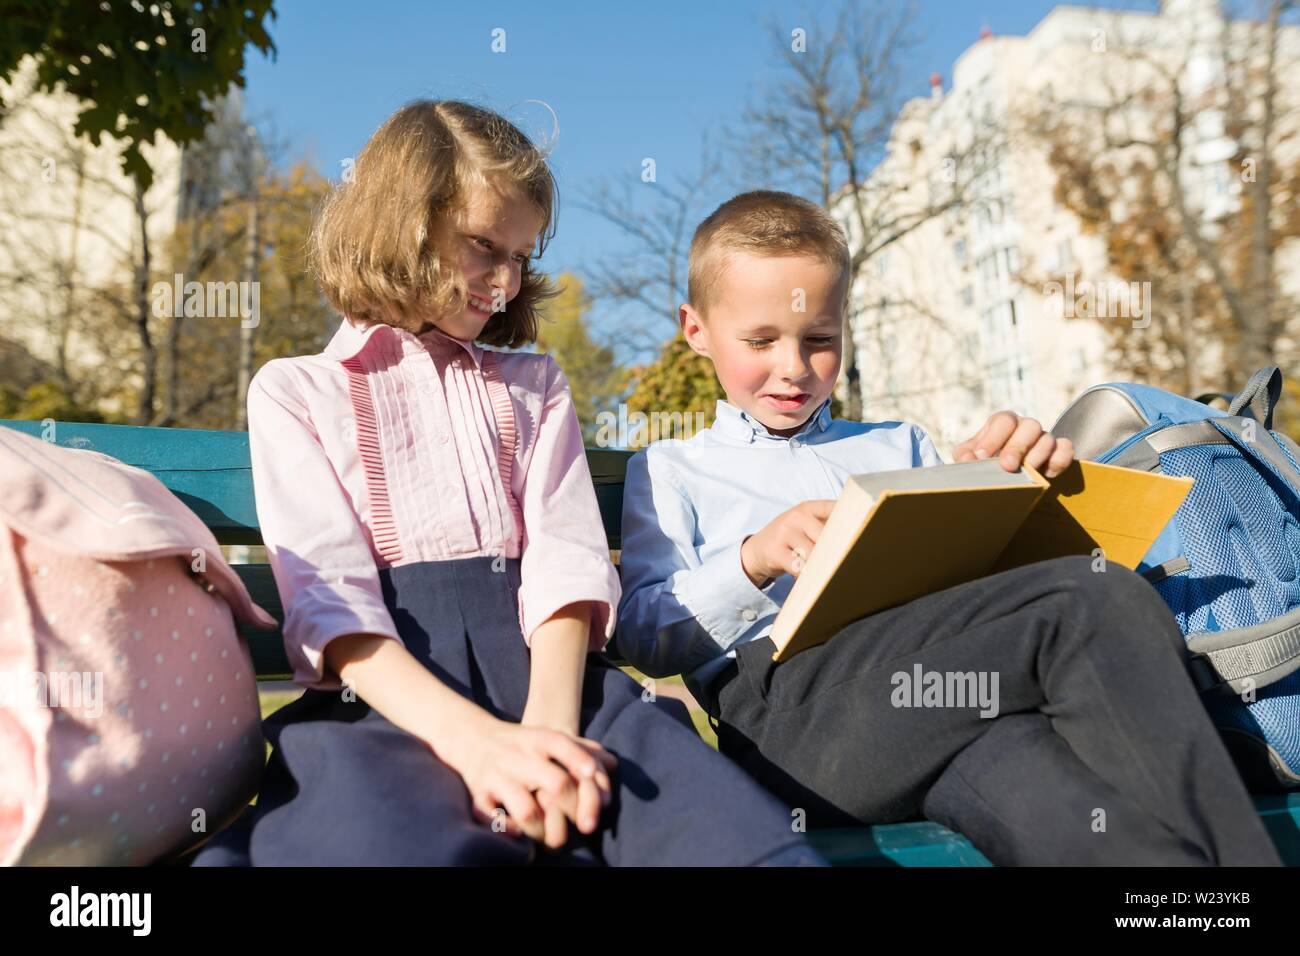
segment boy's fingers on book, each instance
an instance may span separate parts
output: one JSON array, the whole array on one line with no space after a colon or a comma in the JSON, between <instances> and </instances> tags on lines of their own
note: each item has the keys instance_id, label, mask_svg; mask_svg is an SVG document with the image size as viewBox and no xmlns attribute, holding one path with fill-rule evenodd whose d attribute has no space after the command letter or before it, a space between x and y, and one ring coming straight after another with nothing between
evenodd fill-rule
<instances>
[{"instance_id":1,"label":"boy's fingers on book","mask_svg":"<svg viewBox=\"0 0 1300 956\"><path fill-rule=\"evenodd\" d=\"M1031 452L1042 433L1041 425L1035 419L1023 418L1001 447L992 446L991 451L997 453L1003 468L1009 471L1016 471L1025 462L1033 464L1027 457Z\"/></svg>"},{"instance_id":2,"label":"boy's fingers on book","mask_svg":"<svg viewBox=\"0 0 1300 956\"><path fill-rule=\"evenodd\" d=\"M993 413L970 443L976 459L988 458L1007 444L1019 426L1020 419L1013 413L1005 410Z\"/></svg>"},{"instance_id":3,"label":"boy's fingers on book","mask_svg":"<svg viewBox=\"0 0 1300 956\"><path fill-rule=\"evenodd\" d=\"M805 502L805 509L814 517L820 519L821 522L825 522L830 516L836 503L835 499L817 499Z\"/></svg>"},{"instance_id":4,"label":"boy's fingers on book","mask_svg":"<svg viewBox=\"0 0 1300 956\"><path fill-rule=\"evenodd\" d=\"M1055 447L1049 460L1048 468L1054 478L1068 468L1074 459L1074 449L1071 441L1067 438L1057 437L1055 441Z\"/></svg>"},{"instance_id":5,"label":"boy's fingers on book","mask_svg":"<svg viewBox=\"0 0 1300 956\"><path fill-rule=\"evenodd\" d=\"M1040 472L1045 470L1055 448L1055 438L1049 433L1043 433L1034 444L1025 456L1024 462Z\"/></svg>"},{"instance_id":6,"label":"boy's fingers on book","mask_svg":"<svg viewBox=\"0 0 1300 956\"><path fill-rule=\"evenodd\" d=\"M806 504L789 514L782 537L784 547L790 550L803 549L805 560L819 537L825 525L825 518L819 516L817 512Z\"/></svg>"}]
</instances>

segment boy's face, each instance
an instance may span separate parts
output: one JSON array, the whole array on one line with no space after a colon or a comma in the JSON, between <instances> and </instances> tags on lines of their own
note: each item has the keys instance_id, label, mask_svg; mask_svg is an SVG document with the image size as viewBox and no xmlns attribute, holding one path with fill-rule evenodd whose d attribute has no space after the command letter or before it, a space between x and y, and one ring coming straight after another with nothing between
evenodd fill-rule
<instances>
[{"instance_id":1,"label":"boy's face","mask_svg":"<svg viewBox=\"0 0 1300 956\"><path fill-rule=\"evenodd\" d=\"M685 337L695 351L711 359L728 400L775 434L789 436L797 432L835 388L842 356L842 316L847 294L847 276L834 266L803 255L764 257L729 251L705 316L689 304L682 305L679 317Z\"/></svg>"},{"instance_id":2,"label":"boy's face","mask_svg":"<svg viewBox=\"0 0 1300 956\"><path fill-rule=\"evenodd\" d=\"M457 264L465 281L469 300L459 314L441 317L433 323L446 334L463 341L473 342L496 311L500 311L519 293L523 264L534 250L541 225L541 214L529 200L517 192L480 184L469 187L464 208L455 218L451 240Z\"/></svg>"}]
</instances>

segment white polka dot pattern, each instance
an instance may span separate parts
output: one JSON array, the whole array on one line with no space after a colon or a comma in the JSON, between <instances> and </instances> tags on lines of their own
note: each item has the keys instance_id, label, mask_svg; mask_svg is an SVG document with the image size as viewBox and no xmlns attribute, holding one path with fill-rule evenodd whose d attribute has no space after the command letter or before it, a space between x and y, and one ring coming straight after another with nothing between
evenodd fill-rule
<instances>
[{"instance_id":1,"label":"white polka dot pattern","mask_svg":"<svg viewBox=\"0 0 1300 956\"><path fill-rule=\"evenodd\" d=\"M186 573L180 559L162 558L147 562L102 563L53 550L0 528L0 609L24 603L30 607L30 618L0 632L0 668L22 656L15 641L33 643L25 652L52 692L56 682L76 675L85 695L49 708L28 706L28 716L14 720L7 701L0 701L0 767L42 764L0 787L0 857L21 865L142 865L198 841L205 834L191 830L196 810L203 810L207 834L217 831L254 796L265 756L255 682L242 678L253 666L225 601L201 589ZM33 832L24 816L33 806L45 808ZM15 841L24 830L32 834L15 858ZM46 798L14 787L41 788L43 777ZM37 728L36 733L16 733L18 727Z\"/></svg>"}]
</instances>

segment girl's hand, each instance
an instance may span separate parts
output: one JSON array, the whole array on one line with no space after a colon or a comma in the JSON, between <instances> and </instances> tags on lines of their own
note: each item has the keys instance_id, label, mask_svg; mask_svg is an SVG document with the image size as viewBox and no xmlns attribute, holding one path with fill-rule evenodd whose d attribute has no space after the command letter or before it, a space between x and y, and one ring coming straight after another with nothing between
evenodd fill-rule
<instances>
[{"instance_id":1,"label":"girl's hand","mask_svg":"<svg viewBox=\"0 0 1300 956\"><path fill-rule=\"evenodd\" d=\"M573 707L558 713L536 703L531 694L521 720L522 725L550 729L560 732L591 755L595 763L594 772L589 775L573 775L573 781L577 789L577 799L571 810L555 802L548 794L538 794L538 801L545 815L545 845L550 848L560 848L567 840L567 820L571 820L582 833L593 833L598 825L600 812L610 802L612 789L608 771L615 767L618 759L608 752L597 742L578 736L578 717Z\"/></svg>"},{"instance_id":2,"label":"girl's hand","mask_svg":"<svg viewBox=\"0 0 1300 956\"><path fill-rule=\"evenodd\" d=\"M561 825L565 816L577 819L579 790L575 780L594 777L601 759L568 734L552 729L515 724L485 715L485 721L461 736L452 746L442 746L439 756L461 776L470 794L473 814L480 823L491 824L499 807L506 809L505 832L525 835L555 849L564 844L565 832L561 829L556 843L555 826L547 827L548 812L559 811Z\"/></svg>"}]
</instances>

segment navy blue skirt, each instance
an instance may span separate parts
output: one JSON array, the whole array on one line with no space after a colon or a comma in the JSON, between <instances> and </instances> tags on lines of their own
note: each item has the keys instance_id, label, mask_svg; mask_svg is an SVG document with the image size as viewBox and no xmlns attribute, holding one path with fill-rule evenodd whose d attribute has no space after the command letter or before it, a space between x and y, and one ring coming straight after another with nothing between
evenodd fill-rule
<instances>
[{"instance_id":1,"label":"navy blue skirt","mask_svg":"<svg viewBox=\"0 0 1300 956\"><path fill-rule=\"evenodd\" d=\"M458 774L435 757L423 742L390 722L362 700L346 701L340 691L310 690L263 722L273 748L256 806L210 841L194 861L201 866L520 864L698 865L815 864L821 862L792 827L792 812L699 738L681 701L643 694L641 686L599 655L588 655L580 719L580 735L597 741L618 758L612 796L595 834L583 835L570 825L567 845L551 852L527 839L493 831L473 818L469 793ZM527 696L531 660L518 623L519 561L478 557L407 565L380 571L383 595L405 647L445 684L504 720L520 720Z\"/></svg>"}]
</instances>

